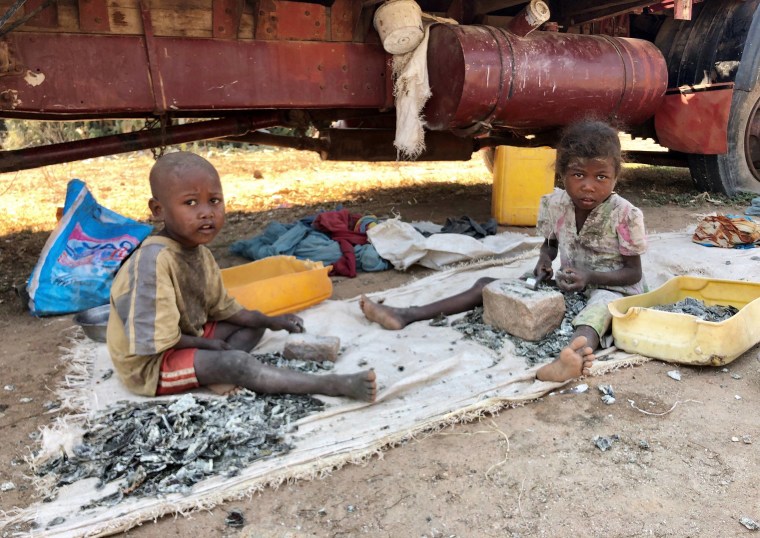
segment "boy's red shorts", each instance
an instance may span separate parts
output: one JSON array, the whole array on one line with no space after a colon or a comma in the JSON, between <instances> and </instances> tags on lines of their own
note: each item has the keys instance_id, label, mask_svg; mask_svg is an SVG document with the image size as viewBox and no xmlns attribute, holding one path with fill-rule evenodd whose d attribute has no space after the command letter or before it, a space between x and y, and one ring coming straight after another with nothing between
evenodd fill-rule
<instances>
[{"instance_id":1,"label":"boy's red shorts","mask_svg":"<svg viewBox=\"0 0 760 538\"><path fill-rule=\"evenodd\" d=\"M156 396L175 394L187 391L200 386L195 374L194 364L195 354L199 348L186 348L182 349L170 349L164 352L160 369L158 385L156 391ZM218 322L209 322L204 325L203 338L212 338Z\"/></svg>"}]
</instances>

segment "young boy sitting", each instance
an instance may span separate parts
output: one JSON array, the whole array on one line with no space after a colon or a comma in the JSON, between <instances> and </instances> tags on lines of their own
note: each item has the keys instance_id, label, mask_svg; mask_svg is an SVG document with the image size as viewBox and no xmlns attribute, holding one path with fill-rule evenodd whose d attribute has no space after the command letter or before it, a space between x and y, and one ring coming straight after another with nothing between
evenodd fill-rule
<instances>
[{"instance_id":1,"label":"young boy sitting","mask_svg":"<svg viewBox=\"0 0 760 538\"><path fill-rule=\"evenodd\" d=\"M155 219L163 222L163 229L158 235L147 238L119 270L111 289L111 308L107 332L108 348L118 375L131 391L146 396L174 394L201 386L218 385L238 385L257 392L272 393L319 394L374 401L376 393L375 372L368 370L349 375L313 375L261 363L248 353L260 340L266 329L303 332L303 320L296 315L268 316L260 312L245 309L229 296L223 284L219 268L206 245L217 236L225 222L225 207L219 175L211 163L199 156L188 152L166 154L156 161L150 173L151 197L149 207Z\"/></svg>"}]
</instances>

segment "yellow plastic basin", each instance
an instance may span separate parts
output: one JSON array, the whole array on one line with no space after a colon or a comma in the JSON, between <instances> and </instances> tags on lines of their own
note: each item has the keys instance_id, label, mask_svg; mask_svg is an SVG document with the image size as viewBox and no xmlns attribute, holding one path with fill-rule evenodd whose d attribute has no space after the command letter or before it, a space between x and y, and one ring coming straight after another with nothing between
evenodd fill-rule
<instances>
[{"instance_id":1,"label":"yellow plastic basin","mask_svg":"<svg viewBox=\"0 0 760 538\"><path fill-rule=\"evenodd\" d=\"M657 289L644 294L618 299L608 305L613 317L612 332L617 347L626 351L671 362L694 365L708 365L719 366L729 363L760 341L760 283L702 278L689 276L680 276L671 279ZM708 322L691 315L654 310L648 307L675 303L688 297L701 300L707 305L732 305L740 311L730 318L720 322Z\"/></svg>"},{"instance_id":2,"label":"yellow plastic basin","mask_svg":"<svg viewBox=\"0 0 760 538\"><path fill-rule=\"evenodd\" d=\"M324 266L322 262L300 260L292 256L273 256L249 263L221 270L223 281L229 292L241 305L252 310L258 310L268 315L277 315L295 312L316 304L332 296L332 283L328 275L332 266Z\"/></svg>"}]
</instances>

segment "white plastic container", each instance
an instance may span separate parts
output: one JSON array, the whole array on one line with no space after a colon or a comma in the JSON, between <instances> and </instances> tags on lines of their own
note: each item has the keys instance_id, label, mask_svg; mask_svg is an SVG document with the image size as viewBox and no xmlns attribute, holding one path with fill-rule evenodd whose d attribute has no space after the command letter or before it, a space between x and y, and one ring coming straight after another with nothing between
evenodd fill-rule
<instances>
[{"instance_id":1,"label":"white plastic container","mask_svg":"<svg viewBox=\"0 0 760 538\"><path fill-rule=\"evenodd\" d=\"M414 0L391 0L386 2L376 10L373 21L375 27L381 39L384 49L391 54L402 54L413 51L420 43L424 36L424 32L421 20L421 9Z\"/></svg>"}]
</instances>

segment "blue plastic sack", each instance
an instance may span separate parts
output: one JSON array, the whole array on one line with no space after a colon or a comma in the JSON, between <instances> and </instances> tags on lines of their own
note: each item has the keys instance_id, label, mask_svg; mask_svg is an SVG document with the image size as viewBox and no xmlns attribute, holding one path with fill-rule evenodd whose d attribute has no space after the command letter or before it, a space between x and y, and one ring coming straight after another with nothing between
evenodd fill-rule
<instances>
[{"instance_id":1,"label":"blue plastic sack","mask_svg":"<svg viewBox=\"0 0 760 538\"><path fill-rule=\"evenodd\" d=\"M32 314L39 316L72 313L108 303L111 285L116 272L126 258L151 232L152 226L127 218L98 204L82 180L72 179L68 184L65 203L62 217L48 239L28 281L29 307Z\"/></svg>"}]
</instances>

